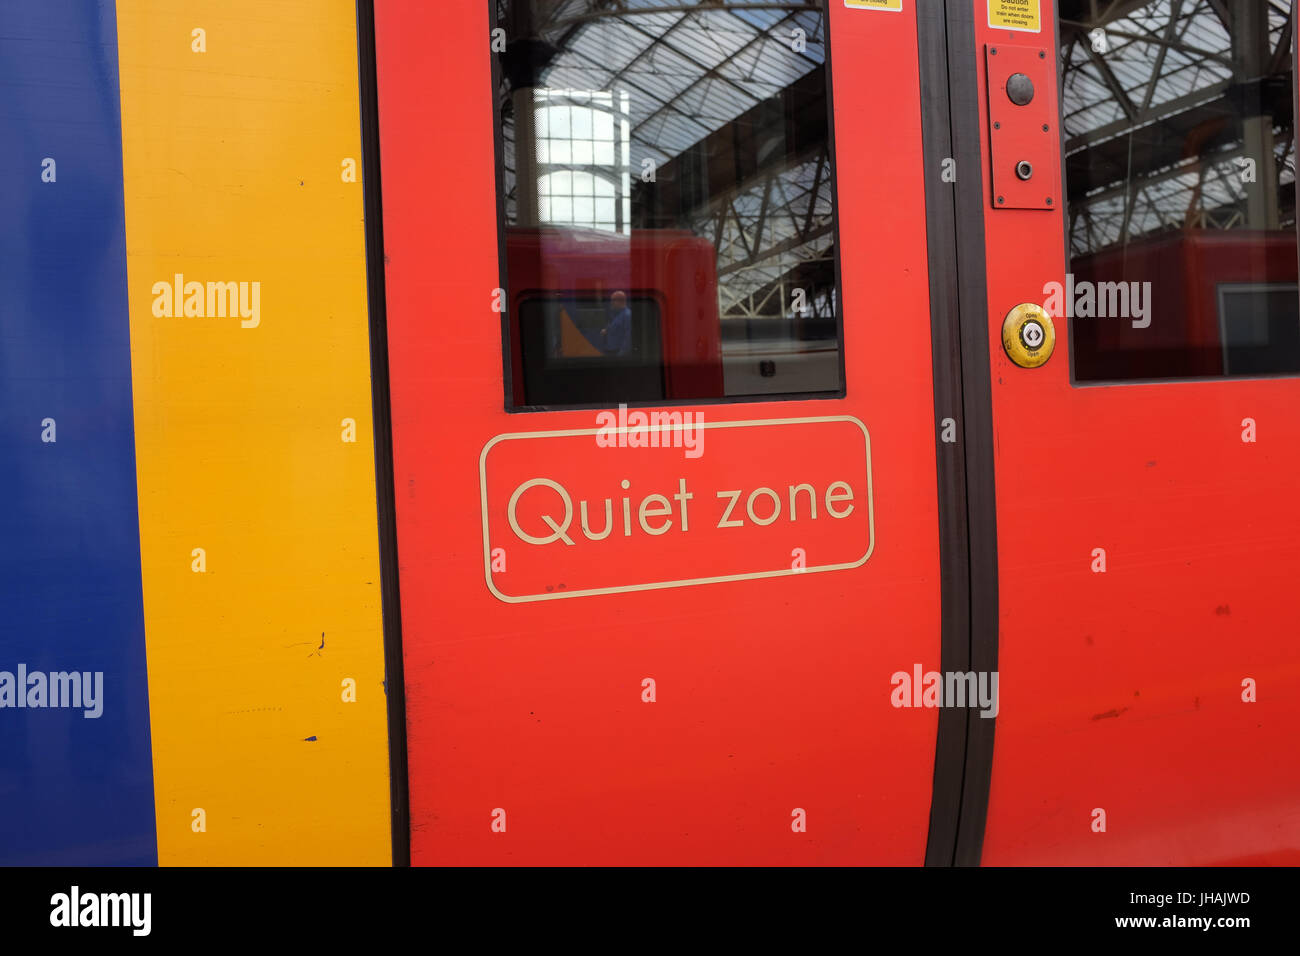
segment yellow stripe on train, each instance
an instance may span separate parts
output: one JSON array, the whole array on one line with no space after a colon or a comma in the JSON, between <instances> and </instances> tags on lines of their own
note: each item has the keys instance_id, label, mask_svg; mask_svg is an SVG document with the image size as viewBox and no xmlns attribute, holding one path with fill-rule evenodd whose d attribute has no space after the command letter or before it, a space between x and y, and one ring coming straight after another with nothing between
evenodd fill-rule
<instances>
[{"instance_id":1,"label":"yellow stripe on train","mask_svg":"<svg viewBox=\"0 0 1300 956\"><path fill-rule=\"evenodd\" d=\"M159 857L160 864L388 864L391 858L387 736L370 388L355 11L350 0L300 2L121 0L118 9L128 266L142 559Z\"/></svg>"}]
</instances>

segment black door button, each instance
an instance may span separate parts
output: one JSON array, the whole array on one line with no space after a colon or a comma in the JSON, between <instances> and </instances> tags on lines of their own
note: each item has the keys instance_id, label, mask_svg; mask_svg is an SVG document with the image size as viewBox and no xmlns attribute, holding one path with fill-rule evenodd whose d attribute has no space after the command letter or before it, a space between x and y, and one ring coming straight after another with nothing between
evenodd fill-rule
<instances>
[{"instance_id":1,"label":"black door button","mask_svg":"<svg viewBox=\"0 0 1300 956\"><path fill-rule=\"evenodd\" d=\"M1023 106L1031 102L1035 93L1033 82L1028 76L1022 73L1017 73L1008 78L1006 88L1009 99L1016 105Z\"/></svg>"}]
</instances>

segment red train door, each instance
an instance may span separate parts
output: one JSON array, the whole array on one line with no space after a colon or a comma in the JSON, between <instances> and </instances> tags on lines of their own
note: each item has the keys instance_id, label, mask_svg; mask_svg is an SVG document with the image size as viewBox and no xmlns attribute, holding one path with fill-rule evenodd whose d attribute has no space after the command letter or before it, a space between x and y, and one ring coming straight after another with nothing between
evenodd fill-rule
<instances>
[{"instance_id":1,"label":"red train door","mask_svg":"<svg viewBox=\"0 0 1300 956\"><path fill-rule=\"evenodd\" d=\"M896 0L671 9L537 2L431 4L392 1L375 10L385 265L413 856L414 863L922 863L930 846L949 858L963 753L951 746L936 763L938 710L919 684L940 665L944 591L939 522L957 523L954 487L936 485L936 438L952 475L959 412L936 408L927 269L927 218L916 9ZM941 833L930 835L934 788Z\"/></svg>"},{"instance_id":2,"label":"red train door","mask_svg":"<svg viewBox=\"0 0 1300 956\"><path fill-rule=\"evenodd\" d=\"M431 12L419 4L385 3L376 15L379 123L413 854L415 862L1292 862L1298 770L1281 757L1298 726L1285 585L1297 567L1296 500L1285 493L1298 427L1284 415L1300 374L1295 241L1293 15L1287 4L1054 2L847 0L843 5L629 9L522 1Z\"/></svg>"},{"instance_id":3,"label":"red train door","mask_svg":"<svg viewBox=\"0 0 1300 956\"><path fill-rule=\"evenodd\" d=\"M1300 563L1300 501L1293 491L1300 444L1300 323L1297 306L1291 3L1088 3L1060 0L1014 4L974 0L959 12L973 17L974 47L964 52L971 85L969 153L983 172L977 207L970 207L971 243L983 238L985 295L995 470L1001 690L983 860L989 864L1157 864L1296 863L1300 856L1300 770L1293 757L1300 720L1294 582Z\"/></svg>"}]
</instances>

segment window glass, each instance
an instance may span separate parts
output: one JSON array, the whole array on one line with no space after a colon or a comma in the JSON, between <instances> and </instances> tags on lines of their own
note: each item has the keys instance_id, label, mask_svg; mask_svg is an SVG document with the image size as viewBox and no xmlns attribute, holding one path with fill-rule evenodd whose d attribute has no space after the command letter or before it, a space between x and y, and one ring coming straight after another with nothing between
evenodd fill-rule
<instances>
[{"instance_id":1,"label":"window glass","mask_svg":"<svg viewBox=\"0 0 1300 956\"><path fill-rule=\"evenodd\" d=\"M713 3L697 11L688 4L612 4L601 0L497 0L504 264L512 407L547 407L841 394L841 343L824 12L818 4Z\"/></svg>"},{"instance_id":2,"label":"window glass","mask_svg":"<svg viewBox=\"0 0 1300 956\"><path fill-rule=\"evenodd\" d=\"M1059 302L1070 321L1075 380L1083 382L1298 374L1300 370L1300 309L1297 304L1294 95L1291 0L1166 0L1099 4L1086 0L1063 0L1061 7L1062 113L1065 141L1070 267Z\"/></svg>"}]
</instances>

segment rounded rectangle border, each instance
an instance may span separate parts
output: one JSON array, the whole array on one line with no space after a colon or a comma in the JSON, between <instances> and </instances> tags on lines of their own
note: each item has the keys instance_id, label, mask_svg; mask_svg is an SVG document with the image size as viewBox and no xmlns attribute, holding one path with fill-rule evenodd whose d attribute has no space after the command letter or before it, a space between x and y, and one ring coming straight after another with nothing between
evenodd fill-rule
<instances>
[{"instance_id":1,"label":"rounded rectangle border","mask_svg":"<svg viewBox=\"0 0 1300 956\"><path fill-rule=\"evenodd\" d=\"M867 507L868 539L866 553L857 561L796 569L787 569L645 583L632 585L517 596L506 595L496 588L492 578L487 493L486 464L488 454L497 444L508 441L548 438L596 436L603 431L599 428L576 429L498 434L485 444L479 458L480 502L482 526L485 582L490 592L503 603L514 604L578 597L652 590L856 569L864 565L874 552L875 536L873 480L870 435L864 423L854 415L700 423L695 428L737 428L846 422L854 424L861 430L864 440L865 470L867 481ZM614 434L678 431L688 426L681 424L630 426L605 431Z\"/></svg>"}]
</instances>

